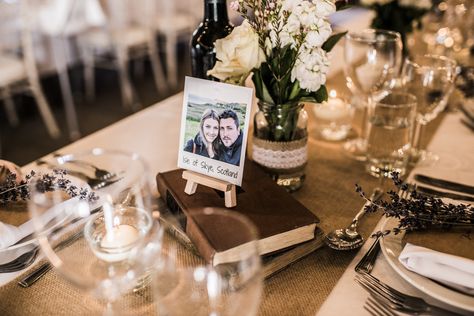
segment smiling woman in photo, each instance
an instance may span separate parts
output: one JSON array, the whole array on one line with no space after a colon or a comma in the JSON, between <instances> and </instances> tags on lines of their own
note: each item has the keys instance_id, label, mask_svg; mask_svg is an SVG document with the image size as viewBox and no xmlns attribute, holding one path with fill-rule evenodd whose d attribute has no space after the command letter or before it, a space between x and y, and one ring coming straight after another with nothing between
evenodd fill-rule
<instances>
[{"instance_id":1,"label":"smiling woman in photo","mask_svg":"<svg viewBox=\"0 0 474 316\"><path fill-rule=\"evenodd\" d=\"M200 130L193 139L189 139L184 147L184 151L190 152L210 158L214 158L216 153L216 144L219 134L219 115L215 110L211 109L206 109L203 113L201 117L200 124Z\"/></svg>"}]
</instances>

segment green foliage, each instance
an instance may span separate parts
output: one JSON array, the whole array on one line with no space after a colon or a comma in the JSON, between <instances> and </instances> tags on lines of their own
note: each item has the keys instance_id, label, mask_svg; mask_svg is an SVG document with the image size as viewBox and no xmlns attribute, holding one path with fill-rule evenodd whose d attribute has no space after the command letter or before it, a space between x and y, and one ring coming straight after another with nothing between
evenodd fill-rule
<instances>
[{"instance_id":1,"label":"green foliage","mask_svg":"<svg viewBox=\"0 0 474 316\"><path fill-rule=\"evenodd\" d=\"M322 49L326 51L326 52L330 52L340 39L347 34L348 30L344 32L338 33L333 35L326 40L326 42L322 45Z\"/></svg>"}]
</instances>

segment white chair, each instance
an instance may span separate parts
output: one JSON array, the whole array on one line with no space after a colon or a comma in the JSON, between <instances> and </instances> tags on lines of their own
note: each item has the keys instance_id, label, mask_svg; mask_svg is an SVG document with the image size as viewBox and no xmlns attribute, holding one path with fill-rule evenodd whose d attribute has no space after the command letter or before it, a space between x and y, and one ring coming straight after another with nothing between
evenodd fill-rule
<instances>
[{"instance_id":1,"label":"white chair","mask_svg":"<svg viewBox=\"0 0 474 316\"><path fill-rule=\"evenodd\" d=\"M56 138L60 135L60 131L41 88L33 52L33 46L30 31L29 33L28 17L23 7L17 2L12 2L0 1L0 93L0 98L4 100L8 119L13 125L17 125L19 122L13 103L12 94L21 91L27 91L31 92L37 104L41 116L51 137ZM19 48L21 51L22 57L15 53Z\"/></svg>"},{"instance_id":2,"label":"white chair","mask_svg":"<svg viewBox=\"0 0 474 316\"><path fill-rule=\"evenodd\" d=\"M49 42L55 68L58 75L69 132L70 140L77 140L80 136L79 126L68 72L68 52L67 48L72 38L90 28L105 23L105 18L97 0L23 0L27 5L27 10L31 24L35 26L35 32L43 37L45 42Z\"/></svg>"},{"instance_id":3,"label":"white chair","mask_svg":"<svg viewBox=\"0 0 474 316\"><path fill-rule=\"evenodd\" d=\"M159 92L166 92L168 87L164 77L162 66L158 56L157 43L153 31L147 24L146 19L142 16L134 16L132 8L138 8L146 12L148 3L147 0L137 0L133 1L121 0L108 0L106 10L107 20L106 27L87 32L79 37L78 41L83 58L86 84L86 94L88 98L94 98L94 67L99 65L99 61L106 52L115 56L115 65L118 70L123 103L125 107L134 110L141 108L129 76L129 61L134 58L148 56L151 62L156 87Z\"/></svg>"},{"instance_id":4,"label":"white chair","mask_svg":"<svg viewBox=\"0 0 474 316\"><path fill-rule=\"evenodd\" d=\"M152 18L154 21L153 25L156 32L164 37L166 42L165 48L167 73L170 84L173 88L177 87L178 80L177 55L177 45L179 40L190 43L192 33L202 19L203 12L203 8L197 4L195 0L191 1L149 0L154 3L155 9L150 11L154 13ZM202 0L198 2L202 5ZM197 6L200 10L195 10ZM189 55L186 60L189 60Z\"/></svg>"}]
</instances>

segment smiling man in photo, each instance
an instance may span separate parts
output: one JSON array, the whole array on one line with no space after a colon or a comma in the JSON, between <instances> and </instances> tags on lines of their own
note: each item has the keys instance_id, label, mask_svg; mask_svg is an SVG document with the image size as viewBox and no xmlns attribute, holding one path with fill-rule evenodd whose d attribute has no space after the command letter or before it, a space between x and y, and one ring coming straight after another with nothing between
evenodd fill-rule
<instances>
[{"instance_id":1,"label":"smiling man in photo","mask_svg":"<svg viewBox=\"0 0 474 316\"><path fill-rule=\"evenodd\" d=\"M240 165L240 161L242 142L243 137L240 129L239 120L237 114L232 110L228 109L223 111L219 116L219 120L220 128L219 136L222 143L219 154L219 160L236 166Z\"/></svg>"}]
</instances>

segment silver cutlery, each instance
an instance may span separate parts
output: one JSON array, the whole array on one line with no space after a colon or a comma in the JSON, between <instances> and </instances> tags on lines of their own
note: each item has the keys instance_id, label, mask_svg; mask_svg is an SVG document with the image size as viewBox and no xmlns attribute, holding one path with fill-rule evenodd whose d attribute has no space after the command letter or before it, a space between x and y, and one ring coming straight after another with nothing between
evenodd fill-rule
<instances>
[{"instance_id":1,"label":"silver cutlery","mask_svg":"<svg viewBox=\"0 0 474 316\"><path fill-rule=\"evenodd\" d=\"M38 280L52 268L51 264L49 262L45 262L40 266L23 278L18 282L19 285L25 288L30 286ZM54 245L54 250L57 251L64 249L72 244L83 236L83 231L81 228L80 230L66 238L55 246Z\"/></svg>"},{"instance_id":2,"label":"silver cutlery","mask_svg":"<svg viewBox=\"0 0 474 316\"><path fill-rule=\"evenodd\" d=\"M58 166L51 163L47 161L39 159L40 160L36 160L36 164L39 165L46 165L51 168L65 170L69 175L74 176L83 180L87 182L91 189L96 190L97 190L110 185L122 179L120 178L112 179L104 180L106 179L97 178L93 178L82 172L74 170L67 169L61 166Z\"/></svg>"},{"instance_id":3,"label":"silver cutlery","mask_svg":"<svg viewBox=\"0 0 474 316\"><path fill-rule=\"evenodd\" d=\"M349 250L358 248L363 245L364 239L357 230L360 219L364 216L366 212L364 206L356 215L353 219L351 223L348 227L342 229L338 229L331 232L326 236L325 243L331 248L338 250ZM376 201L383 195L383 191L379 188L375 188L370 198L372 201Z\"/></svg>"},{"instance_id":4,"label":"silver cutlery","mask_svg":"<svg viewBox=\"0 0 474 316\"><path fill-rule=\"evenodd\" d=\"M456 315L456 313L449 311L437 306L428 303L420 297L412 296L401 292L380 281L380 280L368 273L361 273L356 276L356 281L377 300L382 303L391 308L402 312L419 314L446 315Z\"/></svg>"},{"instance_id":5,"label":"silver cutlery","mask_svg":"<svg viewBox=\"0 0 474 316\"><path fill-rule=\"evenodd\" d=\"M95 177L99 179L106 180L110 179L116 176L116 174L107 170L100 168L93 164L89 162L81 160L67 160L64 162L93 169ZM54 153L53 156L56 157L61 157L65 155L63 155L58 153Z\"/></svg>"},{"instance_id":6,"label":"silver cutlery","mask_svg":"<svg viewBox=\"0 0 474 316\"><path fill-rule=\"evenodd\" d=\"M473 132L474 132L474 122L466 120L468 119L460 119L460 122L468 128Z\"/></svg>"},{"instance_id":7,"label":"silver cutlery","mask_svg":"<svg viewBox=\"0 0 474 316\"><path fill-rule=\"evenodd\" d=\"M460 194L449 192L438 190L430 188L424 186L416 185L416 189L419 193L430 196L437 197L442 197L449 198L455 200L474 202L474 196L472 196Z\"/></svg>"},{"instance_id":8,"label":"silver cutlery","mask_svg":"<svg viewBox=\"0 0 474 316\"><path fill-rule=\"evenodd\" d=\"M364 305L364 309L368 312L373 316L397 316L399 315L382 303L369 296Z\"/></svg>"},{"instance_id":9,"label":"silver cutlery","mask_svg":"<svg viewBox=\"0 0 474 316\"><path fill-rule=\"evenodd\" d=\"M437 178L432 177L420 174L415 174L415 180L419 182L437 187L450 190L468 194L473 194L474 196L474 186L472 186L455 182Z\"/></svg>"},{"instance_id":10,"label":"silver cutlery","mask_svg":"<svg viewBox=\"0 0 474 316\"><path fill-rule=\"evenodd\" d=\"M461 111L470 122L474 122L474 114L473 114L466 108L462 105L459 108Z\"/></svg>"},{"instance_id":11,"label":"silver cutlery","mask_svg":"<svg viewBox=\"0 0 474 316\"><path fill-rule=\"evenodd\" d=\"M367 252L358 263L355 268L355 271L359 273L369 273L372 271L375 264L375 261L380 250L380 236L377 236L376 239L371 246Z\"/></svg>"},{"instance_id":12,"label":"silver cutlery","mask_svg":"<svg viewBox=\"0 0 474 316\"><path fill-rule=\"evenodd\" d=\"M39 247L35 245L32 249L26 252L9 262L0 265L0 273L9 273L19 271L24 269L31 265L35 260L39 252Z\"/></svg>"},{"instance_id":13,"label":"silver cutlery","mask_svg":"<svg viewBox=\"0 0 474 316\"><path fill-rule=\"evenodd\" d=\"M369 273L372 271L379 252L380 252L380 240L381 236L377 236L375 240L369 249L361 259L355 267L355 271L359 273ZM399 197L402 199L411 199L407 190L401 190L401 188L398 192Z\"/></svg>"}]
</instances>

